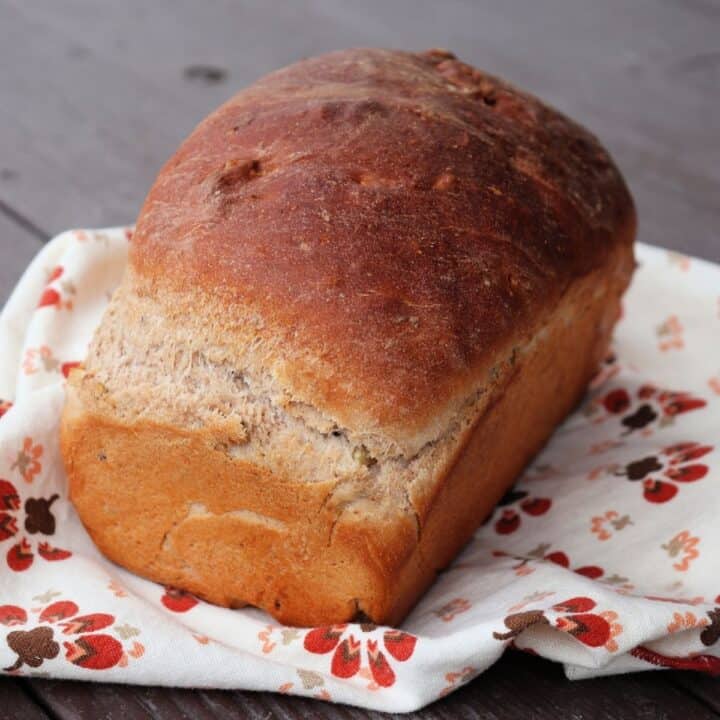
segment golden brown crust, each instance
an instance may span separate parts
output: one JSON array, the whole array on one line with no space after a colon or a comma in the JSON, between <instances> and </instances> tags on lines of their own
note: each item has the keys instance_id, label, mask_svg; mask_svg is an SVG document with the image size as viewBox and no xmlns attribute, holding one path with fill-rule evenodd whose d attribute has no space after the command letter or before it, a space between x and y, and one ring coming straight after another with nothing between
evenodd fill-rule
<instances>
[{"instance_id":1,"label":"golden brown crust","mask_svg":"<svg viewBox=\"0 0 720 720\"><path fill-rule=\"evenodd\" d=\"M442 567L446 566L578 398L605 348L632 270L635 220L631 198L615 166L591 135L537 100L438 51L422 54L357 49L305 61L267 77L230 101L202 123L164 168L145 203L132 244L129 270L93 341L84 371L72 372L60 438L73 502L94 540L108 557L144 576L184 588L221 605L254 604L286 623L308 625L348 621L359 612L377 622L399 622Z\"/></svg>"},{"instance_id":2,"label":"golden brown crust","mask_svg":"<svg viewBox=\"0 0 720 720\"><path fill-rule=\"evenodd\" d=\"M187 431L146 422L128 424L89 412L77 399L82 373L74 372L62 427L62 445L73 503L98 547L110 558L140 574L160 582L185 588L215 603L233 607L248 603L265 609L279 621L296 625L317 625L348 621L360 613L376 622L399 623L441 569L451 561L530 458L540 449L556 426L577 401L607 346L629 272L629 256L623 252L608 266L577 282L564 298L539 341L492 400L447 467L439 470L430 494L412 498L418 516L398 509L394 517L373 518L373 513L345 513L333 501L336 480L304 483L264 471L260 466L234 459L215 447L215 435L204 430Z\"/></svg>"},{"instance_id":3,"label":"golden brown crust","mask_svg":"<svg viewBox=\"0 0 720 720\"><path fill-rule=\"evenodd\" d=\"M343 427L383 433L401 446L415 448L435 438L464 401L487 382L487 373L510 339L533 327L539 317L549 313L572 281L605 263L616 246L632 242L633 204L616 167L592 135L532 97L439 51L417 54L379 50L351 50L310 59L274 73L239 94L202 122L161 172L140 215L131 253L131 268L156 285L186 292L199 286L223 303L230 318L259 317L253 332L279 351L267 358L267 370L288 393L333 418Z\"/></svg>"}]
</instances>

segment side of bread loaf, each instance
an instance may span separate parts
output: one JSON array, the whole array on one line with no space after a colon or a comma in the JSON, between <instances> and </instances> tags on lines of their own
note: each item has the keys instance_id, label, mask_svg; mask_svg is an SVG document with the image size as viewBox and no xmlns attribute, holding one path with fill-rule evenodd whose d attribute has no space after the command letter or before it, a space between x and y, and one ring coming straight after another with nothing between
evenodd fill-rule
<instances>
[{"instance_id":1,"label":"side of bread loaf","mask_svg":"<svg viewBox=\"0 0 720 720\"><path fill-rule=\"evenodd\" d=\"M84 368L71 374L62 427L62 446L73 502L94 540L108 557L141 574L227 606L257 605L287 624L342 623L359 615L380 622L399 622L442 567L447 565L579 397L605 349L633 266L634 212L618 171L592 136L534 99L439 52L417 55L384 51L348 51L303 63L271 76L238 96L202 124L163 170L141 213L126 275L94 338Z\"/></svg>"}]
</instances>

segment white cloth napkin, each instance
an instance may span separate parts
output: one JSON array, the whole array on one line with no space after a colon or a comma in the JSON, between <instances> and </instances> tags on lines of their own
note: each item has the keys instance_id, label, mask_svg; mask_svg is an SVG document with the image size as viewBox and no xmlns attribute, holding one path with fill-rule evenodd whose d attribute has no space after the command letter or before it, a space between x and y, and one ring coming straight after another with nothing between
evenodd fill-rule
<instances>
[{"instance_id":1,"label":"white cloth napkin","mask_svg":"<svg viewBox=\"0 0 720 720\"><path fill-rule=\"evenodd\" d=\"M569 678L669 667L689 668L720 674L720 448L720 267L644 245L638 247L640 266L625 301L625 315L616 333L615 358L607 360L583 405L571 416L450 569L443 573L400 629L354 625L305 630L279 626L260 610L226 610L134 576L106 561L92 544L68 501L57 439L65 374L79 360L125 266L129 228L69 231L50 241L26 271L0 319L0 496L0 665L8 673L143 684L273 690L390 711L414 710L461 686L493 664L510 644L564 664Z\"/></svg>"}]
</instances>

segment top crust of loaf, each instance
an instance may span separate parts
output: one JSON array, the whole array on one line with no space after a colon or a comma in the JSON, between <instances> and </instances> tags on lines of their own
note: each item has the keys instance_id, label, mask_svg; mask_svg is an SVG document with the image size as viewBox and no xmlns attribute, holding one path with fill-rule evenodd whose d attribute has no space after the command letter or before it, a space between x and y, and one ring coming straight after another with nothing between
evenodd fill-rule
<instances>
[{"instance_id":1,"label":"top crust of loaf","mask_svg":"<svg viewBox=\"0 0 720 720\"><path fill-rule=\"evenodd\" d=\"M191 322L210 325L249 365L240 369L301 407L311 407L321 423L375 439L373 444L411 455L443 434L496 377L498 358L505 358L544 321L573 281L608 263L622 245L630 248L636 222L631 198L616 167L593 135L532 97L439 51L418 54L360 48L303 61L270 75L241 92L202 122L162 170L142 209L132 243L126 289L169 306L176 297L207 298L208 307L223 309L223 317L207 316L200 306Z\"/></svg>"}]
</instances>

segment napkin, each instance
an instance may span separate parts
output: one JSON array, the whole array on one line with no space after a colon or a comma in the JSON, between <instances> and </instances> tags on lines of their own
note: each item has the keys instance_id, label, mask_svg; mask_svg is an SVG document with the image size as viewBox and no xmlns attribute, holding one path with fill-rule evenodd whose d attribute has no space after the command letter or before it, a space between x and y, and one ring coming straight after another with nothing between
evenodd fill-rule
<instances>
[{"instance_id":1,"label":"napkin","mask_svg":"<svg viewBox=\"0 0 720 720\"><path fill-rule=\"evenodd\" d=\"M123 273L131 228L67 231L47 244L26 271L0 317L0 665L9 674L176 686L269 690L390 711L413 711L460 687L492 665L510 645L564 664L568 678L665 668L686 668L720 675L720 287L720 267L646 245L637 246L639 266L625 302L613 349L593 381L585 400L560 428L451 567L442 573L400 629L357 624L305 629L280 626L260 610L216 608L184 592L141 579L105 560L90 540L70 503L57 440L67 374L84 356L89 339Z\"/></svg>"}]
</instances>

